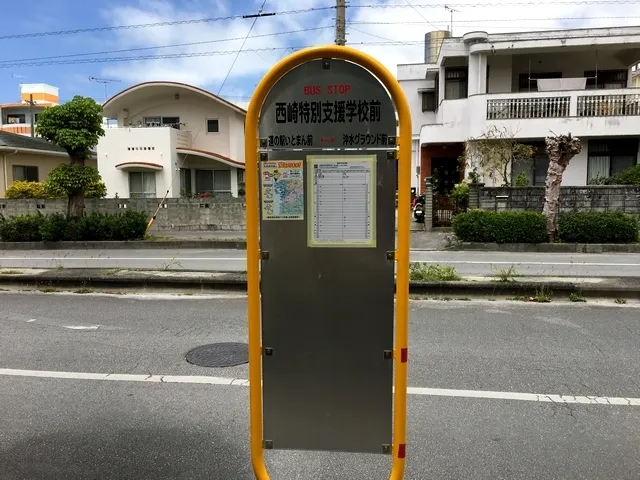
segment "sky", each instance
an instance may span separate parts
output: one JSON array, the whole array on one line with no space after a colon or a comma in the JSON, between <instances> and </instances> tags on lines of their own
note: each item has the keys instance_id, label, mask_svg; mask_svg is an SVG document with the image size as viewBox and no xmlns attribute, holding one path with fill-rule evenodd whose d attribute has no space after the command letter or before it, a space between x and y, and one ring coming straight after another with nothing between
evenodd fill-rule
<instances>
[{"instance_id":1,"label":"sky","mask_svg":"<svg viewBox=\"0 0 640 480\"><path fill-rule=\"evenodd\" d=\"M0 32L0 103L18 101L20 83L45 83L59 87L61 100L66 101L76 95L89 96L101 103L108 97L134 84L145 81L180 81L201 87L244 107L263 74L281 58L304 46L329 44L335 41L335 8L335 0L183 0L49 0L24 4L17 2L3 2L2 14L3 26ZM454 37L476 30L498 33L574 28L640 25L640 0L622 0L614 4L609 0L553 2L549 0L526 2L514 0L455 0L452 25L450 13L439 0L349 0L347 11L347 44L373 55L395 74L397 64L422 62L424 58L424 34L432 30L453 28ZM25 38L1 38L12 35L166 22L187 21L201 19L217 20L150 27L122 28L68 34L29 36ZM116 61L112 58L199 53L214 53L190 58L134 59ZM263 13L279 13L255 19L227 18L257 13L264 2ZM66 64L35 65L31 63L62 61ZM108 84L92 81L89 77L108 80ZM87 59L92 63L68 63ZM105 62L95 62L99 59L112 59ZM59 57L32 61L43 57Z\"/></svg>"}]
</instances>

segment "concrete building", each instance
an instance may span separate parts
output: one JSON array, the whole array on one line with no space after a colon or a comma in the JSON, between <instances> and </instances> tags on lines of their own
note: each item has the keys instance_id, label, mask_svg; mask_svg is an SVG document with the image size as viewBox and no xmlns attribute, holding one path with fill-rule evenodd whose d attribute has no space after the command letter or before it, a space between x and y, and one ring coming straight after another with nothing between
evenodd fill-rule
<instances>
[{"instance_id":1,"label":"concrete building","mask_svg":"<svg viewBox=\"0 0 640 480\"><path fill-rule=\"evenodd\" d=\"M107 187L109 197L161 197L168 191L169 197L218 196L236 196L244 181L244 124L246 111L207 91L193 86L172 82L147 82L130 87L112 97L103 106L103 116L117 121L117 128L107 128L98 145L98 168Z\"/></svg>"},{"instance_id":2,"label":"concrete building","mask_svg":"<svg viewBox=\"0 0 640 480\"><path fill-rule=\"evenodd\" d=\"M69 156L64 149L41 138L32 138L28 136L4 131L0 131L0 198L4 197L7 188L15 181L44 181L52 169L60 164L69 162ZM96 159L92 158L85 161L86 166L96 167Z\"/></svg>"},{"instance_id":3,"label":"concrete building","mask_svg":"<svg viewBox=\"0 0 640 480\"><path fill-rule=\"evenodd\" d=\"M0 104L0 131L4 131L17 134L31 136L32 122L35 130L39 113L48 107L59 104L59 92L57 87L45 84L20 84L20 101L15 103ZM33 102L33 106L29 106L31 98ZM31 120L31 115L33 115L33 123Z\"/></svg>"},{"instance_id":4,"label":"concrete building","mask_svg":"<svg viewBox=\"0 0 640 480\"><path fill-rule=\"evenodd\" d=\"M533 186L544 184L548 162L544 149L544 138L549 135L570 133L583 139L583 152L572 160L564 175L563 185L584 185L598 177L605 177L628 168L638 162L640 130L640 89L633 88L633 68L640 58L640 27L618 27L501 34L470 32L459 38L450 38L441 32L427 34L424 62L398 66L398 78L410 102L413 121L413 142L414 186L424 190L424 180L436 171L448 188L466 175L457 169L457 158L463 153L464 141L480 137L493 127L504 129L519 141L539 147L534 161L513 166L513 178L523 172ZM493 183L485 177L488 186Z\"/></svg>"}]
</instances>

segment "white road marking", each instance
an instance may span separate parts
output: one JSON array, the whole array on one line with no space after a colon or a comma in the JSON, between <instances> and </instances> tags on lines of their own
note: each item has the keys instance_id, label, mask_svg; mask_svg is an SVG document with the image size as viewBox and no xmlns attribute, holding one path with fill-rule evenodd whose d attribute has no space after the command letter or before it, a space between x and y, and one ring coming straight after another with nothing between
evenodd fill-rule
<instances>
[{"instance_id":1,"label":"white road marking","mask_svg":"<svg viewBox=\"0 0 640 480\"><path fill-rule=\"evenodd\" d=\"M408 395L433 396L524 401L565 404L640 406L640 398L589 396L523 393L449 389L408 387ZM30 377L84 380L122 381L138 382L194 384L239 386L245 387L249 385L249 381L245 379L238 379L227 377L197 376L155 375L89 373L79 372L45 371L12 369L0 368L0 376Z\"/></svg>"},{"instance_id":2,"label":"white road marking","mask_svg":"<svg viewBox=\"0 0 640 480\"><path fill-rule=\"evenodd\" d=\"M416 260L415 263L455 264L466 264L489 265L522 265L545 266L559 265L562 266L612 266L635 267L640 266L640 263L611 263L589 262L544 262L522 261L467 261L461 260L457 261L453 260Z\"/></svg>"},{"instance_id":3,"label":"white road marking","mask_svg":"<svg viewBox=\"0 0 640 480\"><path fill-rule=\"evenodd\" d=\"M31 319L27 321L27 323L31 323L36 321L36 319Z\"/></svg>"},{"instance_id":4,"label":"white road marking","mask_svg":"<svg viewBox=\"0 0 640 480\"><path fill-rule=\"evenodd\" d=\"M20 261L24 261L28 260L33 261L39 260L46 261L64 261L68 260L75 261L121 261L136 260L163 261L167 260L170 261L174 260L179 261L191 260L196 261L246 261L246 257L36 257L0 257L0 260Z\"/></svg>"},{"instance_id":5,"label":"white road marking","mask_svg":"<svg viewBox=\"0 0 640 480\"><path fill-rule=\"evenodd\" d=\"M94 331L98 329L99 325L95 326L63 326L63 328L74 330L90 331Z\"/></svg>"}]
</instances>

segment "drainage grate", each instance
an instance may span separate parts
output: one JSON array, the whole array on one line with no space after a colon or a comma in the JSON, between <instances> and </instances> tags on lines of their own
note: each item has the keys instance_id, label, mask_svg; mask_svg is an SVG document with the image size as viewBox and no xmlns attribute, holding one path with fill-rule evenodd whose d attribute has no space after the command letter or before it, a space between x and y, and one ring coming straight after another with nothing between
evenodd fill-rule
<instances>
[{"instance_id":1,"label":"drainage grate","mask_svg":"<svg viewBox=\"0 0 640 480\"><path fill-rule=\"evenodd\" d=\"M248 363L248 345L245 343L216 343L197 347L189 351L186 356L186 361L197 366L208 367L230 367Z\"/></svg>"}]
</instances>

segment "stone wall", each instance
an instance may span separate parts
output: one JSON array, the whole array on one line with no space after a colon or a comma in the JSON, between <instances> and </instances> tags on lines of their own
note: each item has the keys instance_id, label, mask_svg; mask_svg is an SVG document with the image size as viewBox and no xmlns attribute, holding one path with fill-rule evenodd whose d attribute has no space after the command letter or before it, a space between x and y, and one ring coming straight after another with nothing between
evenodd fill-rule
<instances>
[{"instance_id":1,"label":"stone wall","mask_svg":"<svg viewBox=\"0 0 640 480\"><path fill-rule=\"evenodd\" d=\"M572 211L594 211L607 212L618 211L636 215L640 215L640 186L587 186L583 187L561 187L560 203L559 208L561 212ZM541 212L543 208L545 187L470 187L479 189L479 207L484 210L532 210Z\"/></svg>"},{"instance_id":2,"label":"stone wall","mask_svg":"<svg viewBox=\"0 0 640 480\"><path fill-rule=\"evenodd\" d=\"M152 227L152 231L241 231L246 229L245 208L244 198L220 198L194 199L170 198L165 200ZM129 210L144 211L151 218L162 199L85 199L85 210L88 214L92 212L105 213L117 213ZM46 200L16 200L0 198L0 215L11 216L40 212L44 215L55 213L65 213L67 206L66 199Z\"/></svg>"}]
</instances>

